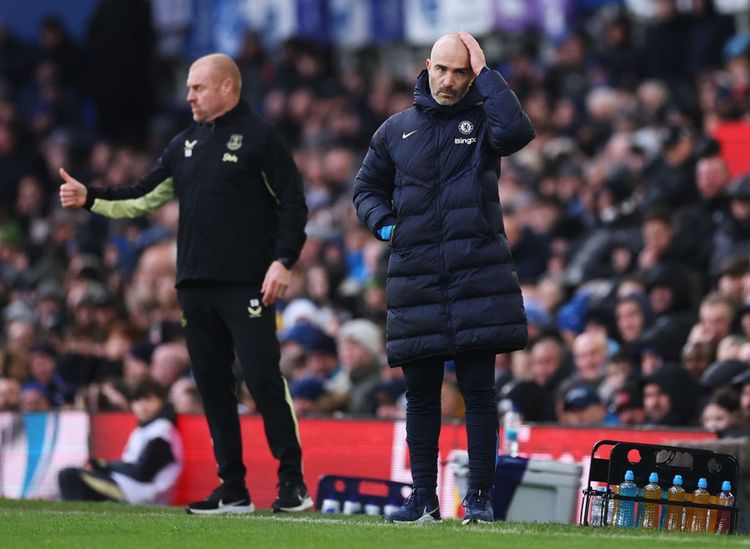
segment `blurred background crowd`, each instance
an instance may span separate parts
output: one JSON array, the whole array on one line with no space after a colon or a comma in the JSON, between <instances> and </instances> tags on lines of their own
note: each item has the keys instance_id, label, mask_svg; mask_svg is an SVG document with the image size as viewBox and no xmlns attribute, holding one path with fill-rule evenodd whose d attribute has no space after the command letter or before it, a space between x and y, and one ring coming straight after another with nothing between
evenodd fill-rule
<instances>
[{"instance_id":1,"label":"blurred background crowd","mask_svg":"<svg viewBox=\"0 0 750 549\"><path fill-rule=\"evenodd\" d=\"M554 40L533 31L479 35L491 67L504 74L534 123L538 137L520 153L503 160L499 188L507 235L522 284L531 340L526 350L496 357L499 408L512 401L526 421L580 424L699 426L724 433L747 429L750 412L750 175L732 175L713 132L722 122L747 120L750 106L750 37L741 17L717 13L712 0L654 0L655 15L644 21L614 3L587 9L579 24ZM174 284L178 207L171 202L149 218L113 221L86 212L61 210L56 194L59 166L90 185L124 186L144 175L169 139L191 121L183 83L189 62L164 53L149 1L103 0L93 10L85 32L74 40L62 18L44 18L35 41L22 40L0 25L0 355L0 410L39 411L66 407L96 411L127 410L127 392L147 377L166 387L179 414L202 412L182 334ZM309 210L308 239L278 314L283 367L298 414L403 418L405 386L399 368L389 368L384 359L385 273L389 249L360 226L351 203L352 183L374 130L390 115L411 106L413 84L430 49L403 44L385 58L373 47L345 51L314 40L291 38L267 48L262 34L247 30L234 56L243 74L243 95L259 113L279 126L302 174ZM444 417L461 420L464 406L448 361L442 400ZM252 398L238 386L239 406L244 413L254 413Z\"/></svg>"}]
</instances>

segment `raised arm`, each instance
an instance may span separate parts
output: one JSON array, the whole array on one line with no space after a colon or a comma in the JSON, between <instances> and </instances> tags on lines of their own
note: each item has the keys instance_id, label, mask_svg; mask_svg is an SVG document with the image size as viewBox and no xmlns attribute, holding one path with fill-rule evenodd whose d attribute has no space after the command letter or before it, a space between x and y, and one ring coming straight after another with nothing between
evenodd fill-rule
<instances>
[{"instance_id":1,"label":"raised arm","mask_svg":"<svg viewBox=\"0 0 750 549\"><path fill-rule=\"evenodd\" d=\"M89 188L73 177L64 169L60 167L59 174L63 181L59 191L61 205L66 208L86 208L97 214L112 218L132 218L149 214L158 209L169 200L174 197L174 182L163 155L146 176L133 185L119 188Z\"/></svg>"},{"instance_id":2,"label":"raised arm","mask_svg":"<svg viewBox=\"0 0 750 549\"><path fill-rule=\"evenodd\" d=\"M511 90L503 77L499 72L490 70L486 65L485 56L478 42L468 33L461 31L459 36L466 46L469 52L472 66L476 76L474 84L484 100L483 106L488 121L490 136L490 145L502 156L507 156L521 149L535 137L535 131L529 118L522 108L515 93Z\"/></svg>"}]
</instances>

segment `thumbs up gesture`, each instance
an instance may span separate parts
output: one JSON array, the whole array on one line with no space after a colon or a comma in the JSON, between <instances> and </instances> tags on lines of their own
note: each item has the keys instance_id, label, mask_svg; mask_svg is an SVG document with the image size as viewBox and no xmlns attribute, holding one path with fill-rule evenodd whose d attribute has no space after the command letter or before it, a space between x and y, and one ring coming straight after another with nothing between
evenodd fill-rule
<instances>
[{"instance_id":1,"label":"thumbs up gesture","mask_svg":"<svg viewBox=\"0 0 750 549\"><path fill-rule=\"evenodd\" d=\"M66 172L63 168L59 168L59 174L64 182L60 187L59 193L61 205L66 208L79 208L83 207L86 201L87 194L87 190L85 186Z\"/></svg>"}]
</instances>

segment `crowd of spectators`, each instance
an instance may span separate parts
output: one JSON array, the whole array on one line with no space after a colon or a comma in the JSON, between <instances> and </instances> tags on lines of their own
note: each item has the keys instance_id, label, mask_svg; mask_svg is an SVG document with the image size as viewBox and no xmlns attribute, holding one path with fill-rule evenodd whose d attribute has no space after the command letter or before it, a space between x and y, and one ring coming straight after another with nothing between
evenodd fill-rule
<instances>
[{"instance_id":1,"label":"crowd of spectators","mask_svg":"<svg viewBox=\"0 0 750 549\"><path fill-rule=\"evenodd\" d=\"M558 43L547 43L533 33L503 37L502 57L487 60L507 78L534 123L538 136L525 150L504 160L499 186L507 236L522 285L531 338L527 350L496 357L498 401L512 400L525 420L566 424L697 425L723 432L746 428L750 414L750 176L733 177L712 134L721 122L745 119L750 111L750 38L737 32L732 18L715 13L710 0L693 0L691 12L677 12L673 0L657 0L657 19L638 23L624 13L601 9ZM35 44L20 43L0 27L0 305L3 327L0 349L0 410L38 411L64 407L99 411L127 409L127 392L147 377L165 386L179 413L202 412L182 335L174 284L177 205L172 202L147 219L109 221L86 212L61 210L56 197L59 166L92 185L123 186L144 175L168 139L191 120L185 104L179 103L180 65L164 70L147 39L118 66L132 41L106 29L119 19L97 13L84 43L72 41L59 19L46 19ZM308 239L278 313L283 368L298 414L341 414L403 418L405 384L400 370L384 363L385 275L389 247L373 238L357 221L351 201L352 183L373 131L390 115L411 106L417 65L403 67L398 75L383 71L367 57L343 67L332 48L290 38L276 53L265 52L259 36L249 33L236 59L243 73L243 97L280 128L303 177L309 210ZM442 403L445 418L461 419L464 411L451 363L447 362ZM237 387L241 411L254 413L252 398Z\"/></svg>"}]
</instances>

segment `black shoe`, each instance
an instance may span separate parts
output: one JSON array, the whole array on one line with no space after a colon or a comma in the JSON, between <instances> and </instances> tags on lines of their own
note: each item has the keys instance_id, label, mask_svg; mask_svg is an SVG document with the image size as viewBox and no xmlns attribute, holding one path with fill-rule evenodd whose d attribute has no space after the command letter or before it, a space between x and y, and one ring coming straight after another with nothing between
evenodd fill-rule
<instances>
[{"instance_id":1,"label":"black shoe","mask_svg":"<svg viewBox=\"0 0 750 549\"><path fill-rule=\"evenodd\" d=\"M494 522L494 514L489 490L469 489L465 498L462 504L466 508L465 516L462 522L465 525L472 523L485 522Z\"/></svg>"},{"instance_id":2,"label":"black shoe","mask_svg":"<svg viewBox=\"0 0 750 549\"><path fill-rule=\"evenodd\" d=\"M401 523L413 522L418 523L441 521L438 499L434 491L423 488L415 488L407 498L402 506L397 510L385 516L386 522Z\"/></svg>"},{"instance_id":3,"label":"black shoe","mask_svg":"<svg viewBox=\"0 0 750 549\"><path fill-rule=\"evenodd\" d=\"M273 512L297 512L306 510L312 507L314 504L313 500L309 497L307 489L303 482L282 482L279 486L278 495L272 506Z\"/></svg>"},{"instance_id":4,"label":"black shoe","mask_svg":"<svg viewBox=\"0 0 750 549\"><path fill-rule=\"evenodd\" d=\"M185 509L188 514L203 514L207 515L222 514L236 514L251 513L255 511L255 507L251 501L247 489L228 489L222 484L210 494L206 499L188 504Z\"/></svg>"}]
</instances>

